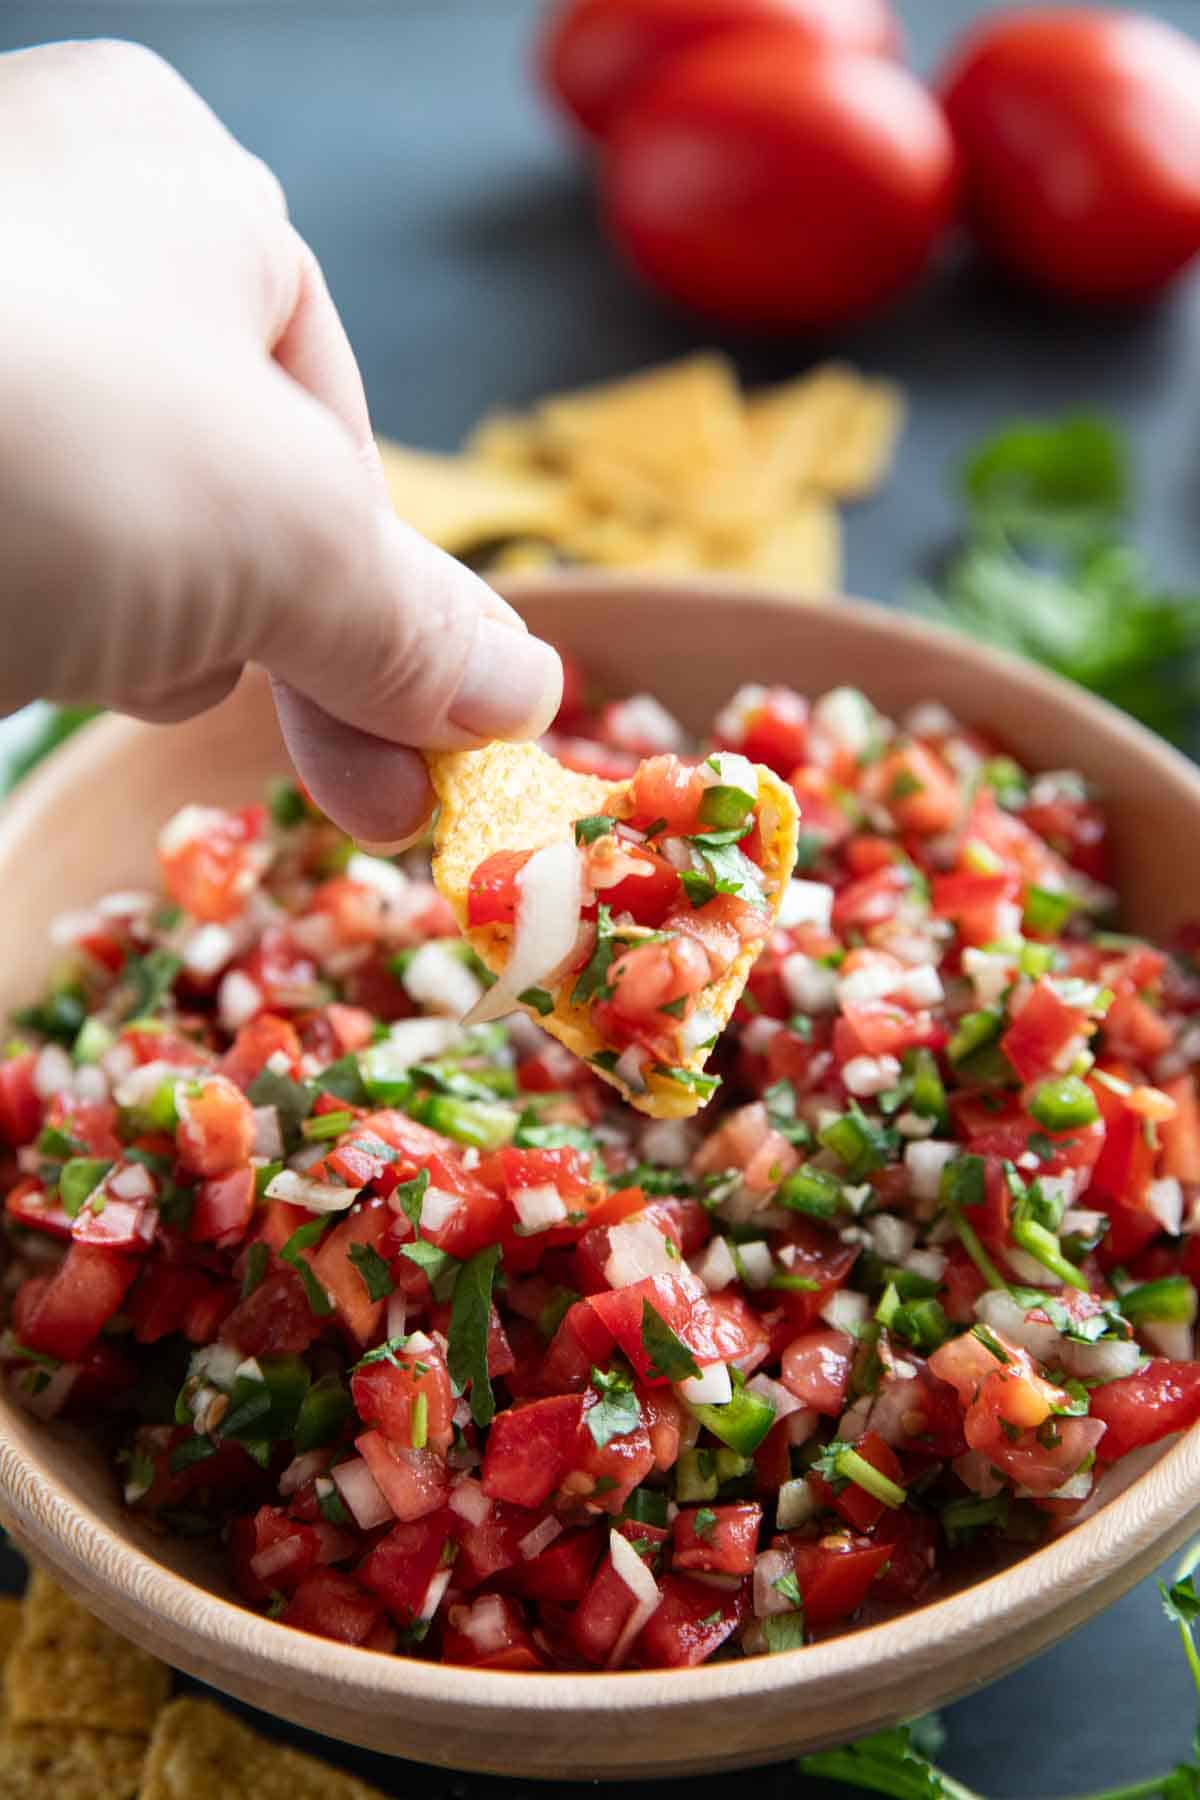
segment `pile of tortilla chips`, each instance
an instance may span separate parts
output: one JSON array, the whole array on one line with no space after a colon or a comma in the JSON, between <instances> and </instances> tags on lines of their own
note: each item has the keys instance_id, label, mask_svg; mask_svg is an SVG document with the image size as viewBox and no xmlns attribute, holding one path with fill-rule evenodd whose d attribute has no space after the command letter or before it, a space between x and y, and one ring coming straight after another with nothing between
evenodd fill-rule
<instances>
[{"instance_id":1,"label":"pile of tortilla chips","mask_svg":"<svg viewBox=\"0 0 1200 1800\"><path fill-rule=\"evenodd\" d=\"M39 1571L33 1571L24 1601L0 1596L0 1794L7 1800L250 1800L383 1800L376 1790L303 1754L268 1742L216 1705L188 1697L170 1699L171 1670L103 1625Z\"/></svg>"},{"instance_id":2,"label":"pile of tortilla chips","mask_svg":"<svg viewBox=\"0 0 1200 1800\"><path fill-rule=\"evenodd\" d=\"M482 421L459 456L420 452L383 439L380 447L394 505L399 515L443 548L493 573L576 563L654 575L721 571L809 600L829 599L841 585L840 503L863 498L885 477L904 413L897 387L830 362L786 383L745 393L728 358L706 352L602 386L547 398L525 413L495 414Z\"/></svg>"}]
</instances>

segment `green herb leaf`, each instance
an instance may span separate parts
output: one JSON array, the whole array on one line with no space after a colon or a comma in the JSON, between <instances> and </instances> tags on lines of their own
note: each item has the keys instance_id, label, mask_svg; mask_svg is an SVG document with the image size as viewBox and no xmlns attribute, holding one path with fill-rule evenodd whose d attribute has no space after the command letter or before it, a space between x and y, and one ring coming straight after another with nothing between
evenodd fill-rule
<instances>
[{"instance_id":1,"label":"green herb leaf","mask_svg":"<svg viewBox=\"0 0 1200 1800\"><path fill-rule=\"evenodd\" d=\"M393 1283L388 1263L370 1243L358 1242L350 1245L347 1254L362 1280L371 1303L385 1300L393 1291Z\"/></svg>"},{"instance_id":2,"label":"green herb leaf","mask_svg":"<svg viewBox=\"0 0 1200 1800\"><path fill-rule=\"evenodd\" d=\"M699 1376L700 1369L691 1351L648 1301L644 1299L642 1308L641 1339L649 1364L649 1373L673 1382Z\"/></svg>"},{"instance_id":3,"label":"green herb leaf","mask_svg":"<svg viewBox=\"0 0 1200 1800\"><path fill-rule=\"evenodd\" d=\"M350 1052L327 1067L315 1080L315 1087L345 1101L353 1106L368 1106L370 1102L356 1055Z\"/></svg>"},{"instance_id":4,"label":"green herb leaf","mask_svg":"<svg viewBox=\"0 0 1200 1800\"><path fill-rule=\"evenodd\" d=\"M761 1624L768 1652L772 1654L802 1648L805 1643L805 1623L802 1610L768 1616Z\"/></svg>"},{"instance_id":5,"label":"green herb leaf","mask_svg":"<svg viewBox=\"0 0 1200 1800\"><path fill-rule=\"evenodd\" d=\"M419 1239L399 1246L399 1253L414 1264L424 1272L437 1300L444 1300L453 1289L461 1264L459 1260L426 1240Z\"/></svg>"},{"instance_id":6,"label":"green herb leaf","mask_svg":"<svg viewBox=\"0 0 1200 1800\"><path fill-rule=\"evenodd\" d=\"M247 1089L247 1097L254 1106L274 1106L277 1112L285 1151L291 1154L301 1143L301 1125L312 1110L313 1094L308 1088L286 1076L264 1068Z\"/></svg>"},{"instance_id":7,"label":"green herb leaf","mask_svg":"<svg viewBox=\"0 0 1200 1800\"><path fill-rule=\"evenodd\" d=\"M499 1245L493 1243L462 1265L455 1286L448 1336L448 1366L452 1378L461 1390L469 1389L472 1418L479 1427L487 1426L494 1416L495 1404L488 1372L488 1347L492 1291L500 1249Z\"/></svg>"},{"instance_id":8,"label":"green herb leaf","mask_svg":"<svg viewBox=\"0 0 1200 1800\"><path fill-rule=\"evenodd\" d=\"M421 1168L413 1178L407 1182L399 1184L391 1196L391 1204L400 1208L413 1227L414 1231L419 1233L422 1202L429 1185L429 1169Z\"/></svg>"},{"instance_id":9,"label":"green herb leaf","mask_svg":"<svg viewBox=\"0 0 1200 1800\"><path fill-rule=\"evenodd\" d=\"M615 817L606 815L591 815L575 822L574 831L576 843L580 845L590 844L602 837L612 833L617 823Z\"/></svg>"},{"instance_id":10,"label":"green herb leaf","mask_svg":"<svg viewBox=\"0 0 1200 1800\"><path fill-rule=\"evenodd\" d=\"M520 1002L534 1010L544 1017L549 1015L554 1009L554 1000L552 995L544 989L537 987L532 987L522 992L518 997Z\"/></svg>"},{"instance_id":11,"label":"green herb leaf","mask_svg":"<svg viewBox=\"0 0 1200 1800\"><path fill-rule=\"evenodd\" d=\"M654 1072L666 1077L706 1098L710 1097L721 1084L721 1078L678 1066L654 1064Z\"/></svg>"},{"instance_id":12,"label":"green herb leaf","mask_svg":"<svg viewBox=\"0 0 1200 1800\"><path fill-rule=\"evenodd\" d=\"M266 1272L270 1258L269 1248L263 1241L255 1241L248 1249L244 1266L241 1290L241 1297L246 1298L259 1286Z\"/></svg>"},{"instance_id":13,"label":"green herb leaf","mask_svg":"<svg viewBox=\"0 0 1200 1800\"><path fill-rule=\"evenodd\" d=\"M611 909L602 902L598 907L596 943L589 961L578 977L571 995L571 1004L577 1006L587 1004L595 999L608 997L607 975L617 953L617 947L614 935Z\"/></svg>"},{"instance_id":14,"label":"green herb leaf","mask_svg":"<svg viewBox=\"0 0 1200 1800\"><path fill-rule=\"evenodd\" d=\"M301 1253L317 1243L330 1223L329 1217L319 1217L304 1224L293 1233L279 1251L279 1256L294 1268L301 1279L310 1309L318 1317L330 1316L335 1305Z\"/></svg>"},{"instance_id":15,"label":"green herb leaf","mask_svg":"<svg viewBox=\"0 0 1200 1800\"><path fill-rule=\"evenodd\" d=\"M585 1412L584 1419L595 1445L602 1450L614 1437L626 1436L641 1424L640 1406L630 1376L620 1371L606 1373L593 1366L591 1374L591 1387L599 1397L598 1402Z\"/></svg>"},{"instance_id":16,"label":"green herb leaf","mask_svg":"<svg viewBox=\"0 0 1200 1800\"><path fill-rule=\"evenodd\" d=\"M181 959L162 948L155 948L141 958L130 956L121 970L120 985L131 997L122 1015L123 1020L154 1016L170 996L175 979L182 966Z\"/></svg>"}]
</instances>

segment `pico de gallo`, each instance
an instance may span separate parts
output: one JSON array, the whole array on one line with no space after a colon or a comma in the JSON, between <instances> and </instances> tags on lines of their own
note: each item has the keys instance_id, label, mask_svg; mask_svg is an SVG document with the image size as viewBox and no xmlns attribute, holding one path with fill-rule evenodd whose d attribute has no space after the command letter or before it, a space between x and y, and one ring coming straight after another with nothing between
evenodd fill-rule
<instances>
[{"instance_id":1,"label":"pico de gallo","mask_svg":"<svg viewBox=\"0 0 1200 1800\"><path fill-rule=\"evenodd\" d=\"M783 687L742 689L698 745L649 697L588 710L577 679L549 747L615 782L654 755L682 790L713 752L763 762L791 784L802 817L798 866L713 1066L722 1083L701 1120L641 1118L526 1014L464 1027L486 983L417 856L385 861L357 852L293 785L279 784L265 808L185 807L160 834L162 893L117 892L51 926L60 961L48 993L15 1021L0 1069L7 1310L0 1362L13 1393L41 1417L82 1420L109 1445L126 1503L147 1530L212 1537L244 1602L289 1625L355 1645L497 1670L661 1668L781 1650L913 1606L1024 1552L1090 1511L1164 1440L1200 1419L1200 1362L1194 1361L1200 1181L1200 938L1185 933L1170 954L1118 930L1103 810L1075 774L1035 774L935 704L891 722L849 688L810 703ZM614 936L631 932L669 876L655 870L609 891Z\"/></svg>"},{"instance_id":2,"label":"pico de gallo","mask_svg":"<svg viewBox=\"0 0 1200 1800\"><path fill-rule=\"evenodd\" d=\"M494 849L472 870L466 895L466 926L473 945L500 976L467 1017L467 1024L502 1017L522 1003L546 1022L546 1027L653 1116L685 1116L699 1109L719 1084L703 1067L735 1005L749 968L768 935L793 865L795 800L777 776L738 753L716 751L696 761L665 752L639 762L631 778L611 787L596 784L596 805L583 817L565 820L565 834L533 850ZM530 769L530 798L536 823L538 758L518 751Z\"/></svg>"}]
</instances>

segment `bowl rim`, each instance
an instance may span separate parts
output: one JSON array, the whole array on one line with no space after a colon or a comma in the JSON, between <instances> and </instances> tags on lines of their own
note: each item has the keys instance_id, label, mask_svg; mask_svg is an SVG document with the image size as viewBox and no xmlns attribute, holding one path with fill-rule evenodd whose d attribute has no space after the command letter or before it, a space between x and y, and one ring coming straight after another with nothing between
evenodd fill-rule
<instances>
[{"instance_id":1,"label":"bowl rim","mask_svg":"<svg viewBox=\"0 0 1200 1800\"><path fill-rule=\"evenodd\" d=\"M1200 1482L1199 1425L1178 1438L1150 1468L1093 1514L1029 1554L972 1584L906 1612L785 1653L680 1669L574 1673L490 1671L362 1649L295 1630L217 1594L173 1569L107 1523L10 1441L0 1442L0 1496L23 1537L84 1591L101 1600L114 1592L146 1613L178 1643L208 1641L217 1668L222 1644L303 1688L319 1678L322 1689L386 1701L388 1695L483 1713L572 1710L594 1716L808 1690L831 1690L883 1663L909 1670L966 1656L978 1646L981 1623L1011 1630L1027 1627L1105 1581L1118 1593L1124 1569L1139 1558L1169 1554L1194 1528ZM1078 727L1098 726L1187 789L1200 809L1200 771L1177 751L1105 702L1036 665L879 604L843 599L816 618L836 617L868 636L884 633L908 644L991 665L1010 688L1043 694ZM32 773L0 809L0 861L7 848L97 755L110 755L151 728L134 719L107 716L88 723ZM718 577L654 582L651 598L707 606L745 602L800 623L805 615L789 599ZM649 592L644 579L572 571L562 576L517 578L499 585L514 604L562 593L581 600Z\"/></svg>"}]
</instances>

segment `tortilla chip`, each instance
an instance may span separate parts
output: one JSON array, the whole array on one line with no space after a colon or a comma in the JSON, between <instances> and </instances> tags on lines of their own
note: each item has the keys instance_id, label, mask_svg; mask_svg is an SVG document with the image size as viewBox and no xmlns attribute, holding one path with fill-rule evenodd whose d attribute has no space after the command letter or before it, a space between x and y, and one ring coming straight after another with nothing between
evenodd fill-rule
<instances>
[{"instance_id":1,"label":"tortilla chip","mask_svg":"<svg viewBox=\"0 0 1200 1800\"><path fill-rule=\"evenodd\" d=\"M181 1697L162 1711L149 1747L140 1800L300 1800L384 1800L377 1790L308 1756L263 1739L231 1715L206 1702Z\"/></svg>"},{"instance_id":2,"label":"tortilla chip","mask_svg":"<svg viewBox=\"0 0 1200 1800\"><path fill-rule=\"evenodd\" d=\"M7 1669L8 1714L13 1725L90 1726L107 1733L148 1733L169 1692L171 1670L103 1624L35 1568L26 1594L20 1630Z\"/></svg>"},{"instance_id":3,"label":"tortilla chip","mask_svg":"<svg viewBox=\"0 0 1200 1800\"><path fill-rule=\"evenodd\" d=\"M747 402L748 430L754 460L775 503L813 485L831 444L848 431L864 385L861 377L845 365L826 363L795 379L754 393Z\"/></svg>"},{"instance_id":4,"label":"tortilla chip","mask_svg":"<svg viewBox=\"0 0 1200 1800\"><path fill-rule=\"evenodd\" d=\"M480 750L432 755L427 759L440 806L434 837L433 873L436 885L452 907L461 929L487 968L498 974L509 957L507 933L495 926L467 927L467 901L471 875L486 858L501 850L534 850L569 837L575 820L600 813L624 816L630 784L571 772L535 745L494 743ZM763 887L774 919L796 862L797 814L793 792L771 771L759 765L760 822L763 845ZM613 1085L634 1108L655 1118L687 1117L700 1110L707 1097L679 1079L651 1073L644 1093L634 1094L612 1071L592 1064L596 1073ZM530 1015L577 1056L589 1061L607 1048L594 1028L588 1007L570 1004L571 978L558 987L552 1013ZM722 980L705 991L704 1004L723 1030L734 1011L760 946L746 945ZM709 1052L698 1048L680 1065L687 1075L700 1076Z\"/></svg>"},{"instance_id":5,"label":"tortilla chip","mask_svg":"<svg viewBox=\"0 0 1200 1800\"><path fill-rule=\"evenodd\" d=\"M545 471L545 454L541 431L530 416L515 413L499 412L485 416L468 436L463 447L464 455L495 468L524 473Z\"/></svg>"},{"instance_id":6,"label":"tortilla chip","mask_svg":"<svg viewBox=\"0 0 1200 1800\"><path fill-rule=\"evenodd\" d=\"M555 538L564 520L564 483L549 475L508 471L473 458L418 451L381 439L379 447L393 505L401 518L446 551L459 556L492 541L519 536Z\"/></svg>"},{"instance_id":7,"label":"tortilla chip","mask_svg":"<svg viewBox=\"0 0 1200 1800\"><path fill-rule=\"evenodd\" d=\"M566 556L575 560L608 568L663 573L680 572L695 568L700 560L695 540L684 531L670 526L638 526L619 516L604 516L585 521L561 536L559 547Z\"/></svg>"},{"instance_id":8,"label":"tortilla chip","mask_svg":"<svg viewBox=\"0 0 1200 1800\"><path fill-rule=\"evenodd\" d=\"M22 1603L20 1599L12 1596L1 1596L0 1601L0 1669L5 1665L19 1632L22 1614ZM6 1701L3 1689L0 1687L0 1718L6 1709Z\"/></svg>"},{"instance_id":9,"label":"tortilla chip","mask_svg":"<svg viewBox=\"0 0 1200 1800\"><path fill-rule=\"evenodd\" d=\"M736 373L727 357L707 352L607 384L544 400L536 415L551 450L562 457L588 450L609 455L649 474L668 491L683 486L710 467L738 461L746 448L746 419Z\"/></svg>"},{"instance_id":10,"label":"tortilla chip","mask_svg":"<svg viewBox=\"0 0 1200 1800\"><path fill-rule=\"evenodd\" d=\"M487 558L485 571L488 575L540 573L558 566L558 560L554 548L546 542L534 539L514 539L501 547L496 553Z\"/></svg>"},{"instance_id":11,"label":"tortilla chip","mask_svg":"<svg viewBox=\"0 0 1200 1800\"><path fill-rule=\"evenodd\" d=\"M812 601L832 598L840 589L842 572L840 519L827 498L808 494L766 528L749 550L741 555L717 559L716 566L736 572L754 582L792 593L795 598Z\"/></svg>"},{"instance_id":12,"label":"tortilla chip","mask_svg":"<svg viewBox=\"0 0 1200 1800\"><path fill-rule=\"evenodd\" d=\"M860 499L878 487L888 471L904 418L904 404L900 388L886 381L860 382L858 397L839 431L832 434L813 471L813 483L825 492L842 499Z\"/></svg>"}]
</instances>

